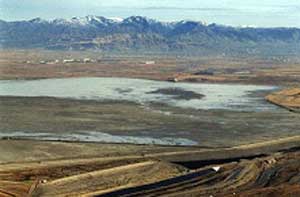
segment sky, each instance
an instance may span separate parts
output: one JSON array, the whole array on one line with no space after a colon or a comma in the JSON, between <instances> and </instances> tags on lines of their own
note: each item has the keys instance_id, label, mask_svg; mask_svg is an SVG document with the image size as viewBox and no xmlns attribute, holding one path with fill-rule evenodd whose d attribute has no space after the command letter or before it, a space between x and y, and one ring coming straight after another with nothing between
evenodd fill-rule
<instances>
[{"instance_id":1,"label":"sky","mask_svg":"<svg viewBox=\"0 0 300 197\"><path fill-rule=\"evenodd\" d=\"M170 21L189 20L202 21L208 23L215 23L227 25L238 26L276 27L300 27L300 0L0 0L0 19L9 21L22 20L27 20L38 17L46 19L63 18L70 18L76 16L94 15L108 17L120 17L124 18L135 15L145 16L151 18L163 21Z\"/></svg>"}]
</instances>

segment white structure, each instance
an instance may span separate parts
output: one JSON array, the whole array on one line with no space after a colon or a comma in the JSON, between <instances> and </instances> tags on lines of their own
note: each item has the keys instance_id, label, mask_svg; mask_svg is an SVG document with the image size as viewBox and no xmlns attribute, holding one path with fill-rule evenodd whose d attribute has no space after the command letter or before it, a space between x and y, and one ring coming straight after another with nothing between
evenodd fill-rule
<instances>
[{"instance_id":1,"label":"white structure","mask_svg":"<svg viewBox=\"0 0 300 197\"><path fill-rule=\"evenodd\" d=\"M52 60L47 62L46 63L50 65L58 64L59 62L59 60L57 58L56 60Z\"/></svg>"},{"instance_id":2,"label":"white structure","mask_svg":"<svg viewBox=\"0 0 300 197\"><path fill-rule=\"evenodd\" d=\"M83 61L85 63L89 63L93 61L89 58L84 58Z\"/></svg>"},{"instance_id":3,"label":"white structure","mask_svg":"<svg viewBox=\"0 0 300 197\"><path fill-rule=\"evenodd\" d=\"M217 172L222 168L220 166L216 166L211 168L216 172Z\"/></svg>"},{"instance_id":4,"label":"white structure","mask_svg":"<svg viewBox=\"0 0 300 197\"><path fill-rule=\"evenodd\" d=\"M73 59L65 59L64 58L63 63L72 63L76 61Z\"/></svg>"},{"instance_id":5,"label":"white structure","mask_svg":"<svg viewBox=\"0 0 300 197\"><path fill-rule=\"evenodd\" d=\"M154 65L155 63L155 61L146 61L145 64L148 65Z\"/></svg>"}]
</instances>

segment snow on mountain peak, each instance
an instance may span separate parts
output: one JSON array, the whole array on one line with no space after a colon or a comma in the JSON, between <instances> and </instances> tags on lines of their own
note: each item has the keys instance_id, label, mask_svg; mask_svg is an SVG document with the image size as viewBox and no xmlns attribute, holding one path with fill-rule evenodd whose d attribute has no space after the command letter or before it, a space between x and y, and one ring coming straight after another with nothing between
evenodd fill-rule
<instances>
[{"instance_id":1,"label":"snow on mountain peak","mask_svg":"<svg viewBox=\"0 0 300 197\"><path fill-rule=\"evenodd\" d=\"M35 18L29 21L29 22L34 23L47 23L49 22L45 20L40 18L41 17L36 17L38 18Z\"/></svg>"},{"instance_id":2,"label":"snow on mountain peak","mask_svg":"<svg viewBox=\"0 0 300 197\"><path fill-rule=\"evenodd\" d=\"M29 22L34 23L50 23L56 25L60 25L71 26L75 27L78 26L82 27L89 26L93 27L102 26L108 26L116 24L133 24L154 25L158 24L171 28L177 25L189 24L193 24L195 25L199 24L206 25L205 23L201 22L197 22L186 20L178 22L160 22L156 20L141 16L132 16L124 19L119 17L106 17L91 15L86 15L88 16L81 17L77 17L75 16L69 19L62 19L60 18L49 21L41 19L42 18L36 18L29 21Z\"/></svg>"},{"instance_id":3,"label":"snow on mountain peak","mask_svg":"<svg viewBox=\"0 0 300 197\"><path fill-rule=\"evenodd\" d=\"M119 17L108 17L107 19L111 20L117 23L123 22L125 20L123 18Z\"/></svg>"},{"instance_id":4,"label":"snow on mountain peak","mask_svg":"<svg viewBox=\"0 0 300 197\"><path fill-rule=\"evenodd\" d=\"M85 17L73 17L71 21L72 21L73 24L84 25L102 25L106 26L110 24L117 23L119 23L123 21L123 20L124 19L115 17L107 18L100 16L89 15Z\"/></svg>"}]
</instances>

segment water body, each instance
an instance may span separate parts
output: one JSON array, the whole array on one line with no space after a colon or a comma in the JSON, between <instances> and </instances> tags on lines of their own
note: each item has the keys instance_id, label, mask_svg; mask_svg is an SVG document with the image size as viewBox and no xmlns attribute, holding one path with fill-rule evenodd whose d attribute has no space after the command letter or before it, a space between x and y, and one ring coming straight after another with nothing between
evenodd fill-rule
<instances>
[{"instance_id":1,"label":"water body","mask_svg":"<svg viewBox=\"0 0 300 197\"><path fill-rule=\"evenodd\" d=\"M92 119L90 128L83 120L83 127L72 127L73 125L64 126L53 129L45 119L44 127L38 124L44 119L29 123L36 126L28 127L21 122L17 122L18 126L10 125L3 126L0 132L0 138L11 138L41 140L101 142L114 143L151 144L176 145L205 145L222 146L232 141L232 137L243 139L254 138L253 135L273 135L277 136L280 131L277 118L273 118L273 114L282 118L280 109L264 100L264 95L278 87L270 86L219 84L179 83L138 79L118 78L67 78L63 79L21 80L0 80L0 96L35 97L52 97L68 99L104 101L122 102L127 101L136 103L152 115L155 120L151 121L141 117L141 123L133 121L134 116L124 117L117 114L111 114L112 120L104 116L102 121L100 115L91 115L101 119ZM291 133L295 129L283 125L282 128L287 129L286 133ZM63 116L67 121L72 121L72 117ZM114 128L114 124L125 128ZM162 117L162 125L157 119ZM131 127L140 129L127 130ZM81 115L77 112L78 117L86 117ZM164 104L161 109L160 104Z\"/></svg>"},{"instance_id":2,"label":"water body","mask_svg":"<svg viewBox=\"0 0 300 197\"><path fill-rule=\"evenodd\" d=\"M82 132L66 133L62 135L58 133L48 133L26 132L0 132L0 138L28 139L35 140L59 141L83 142L95 142L116 143L120 143L143 144L154 144L158 145L185 146L193 146L199 144L195 141L185 138L165 137L160 138L152 137L146 137L144 136L140 137L136 136L116 135L112 135L107 133L96 131L86 131Z\"/></svg>"},{"instance_id":3,"label":"water body","mask_svg":"<svg viewBox=\"0 0 300 197\"><path fill-rule=\"evenodd\" d=\"M86 100L104 100L127 101L135 102L140 104L155 103L161 103L184 108L203 109L207 110L212 109L217 109L237 111L263 111L276 110L277 107L265 101L263 97L258 92L268 92L277 89L273 86L249 85L217 84L181 83L176 83L161 81L156 81L139 79L117 78L67 78L63 79L24 80L4 80L0 81L0 96L40 97L47 97L66 98Z\"/></svg>"}]
</instances>

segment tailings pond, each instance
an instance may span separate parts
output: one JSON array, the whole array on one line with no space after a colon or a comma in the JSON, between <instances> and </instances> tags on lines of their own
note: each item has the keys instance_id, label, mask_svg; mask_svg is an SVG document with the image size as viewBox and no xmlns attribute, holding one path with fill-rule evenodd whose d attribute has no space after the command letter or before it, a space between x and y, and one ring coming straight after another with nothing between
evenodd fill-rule
<instances>
[{"instance_id":1,"label":"tailings pond","mask_svg":"<svg viewBox=\"0 0 300 197\"><path fill-rule=\"evenodd\" d=\"M146 104L151 102L168 104L174 106L185 108L202 109L221 109L245 111L251 111L272 110L276 108L275 106L265 102L263 97L252 95L256 92L261 91L272 91L277 87L268 86L246 85L214 84L178 83L167 82L136 79L118 78L67 78L65 79L26 80L28 81L16 80L0 81L0 96L7 96L40 97L46 97L69 98L85 100L106 100L131 101L143 104Z\"/></svg>"},{"instance_id":2,"label":"tailings pond","mask_svg":"<svg viewBox=\"0 0 300 197\"><path fill-rule=\"evenodd\" d=\"M271 86L225 84L175 83L170 82L122 78L66 78L64 79L20 80L0 80L0 137L53 140L78 141L88 141L122 143L180 145L219 146L231 146L256 141L262 141L268 139L299 134L300 122L299 115L291 113L265 101L263 96L279 88Z\"/></svg>"}]
</instances>

